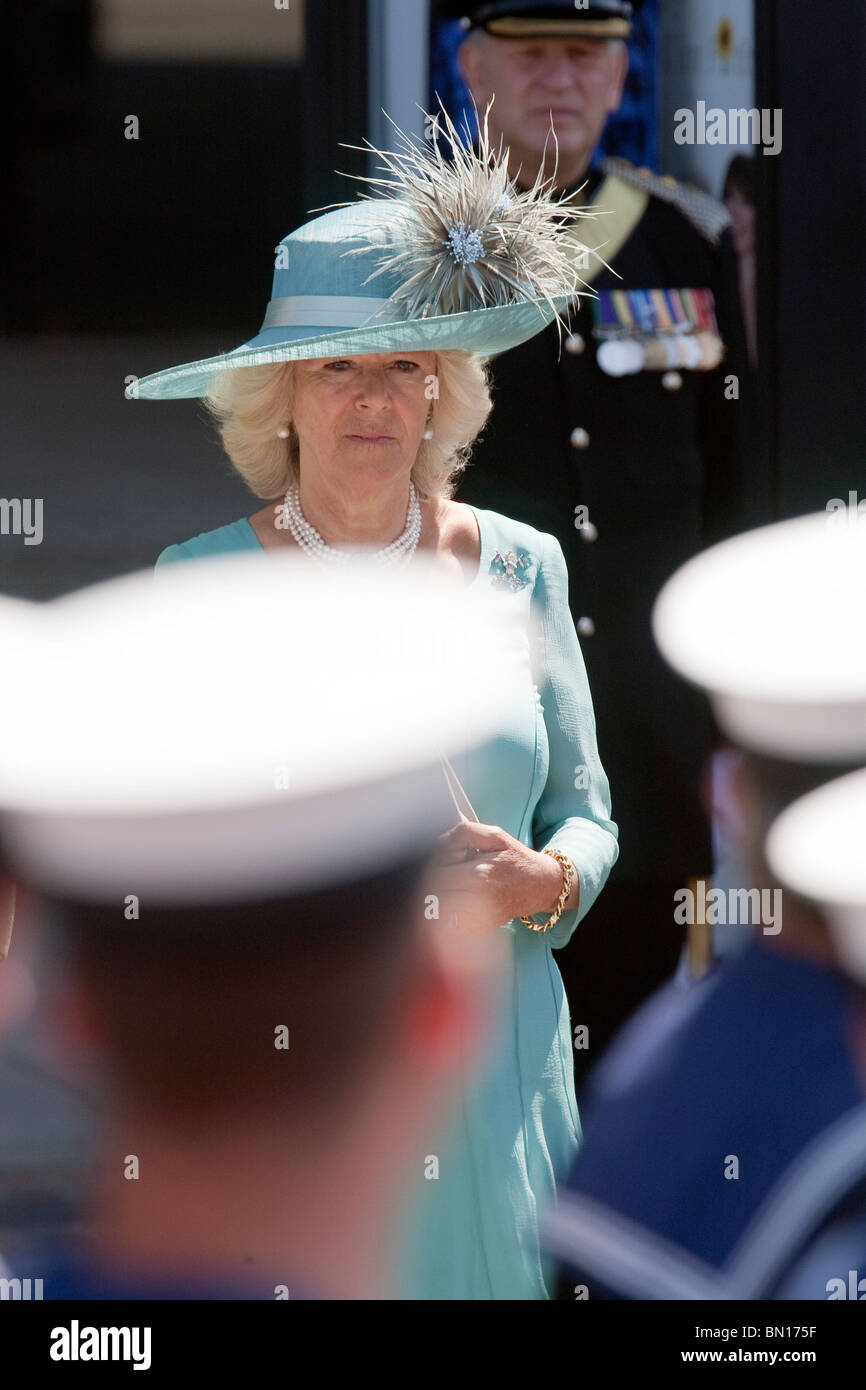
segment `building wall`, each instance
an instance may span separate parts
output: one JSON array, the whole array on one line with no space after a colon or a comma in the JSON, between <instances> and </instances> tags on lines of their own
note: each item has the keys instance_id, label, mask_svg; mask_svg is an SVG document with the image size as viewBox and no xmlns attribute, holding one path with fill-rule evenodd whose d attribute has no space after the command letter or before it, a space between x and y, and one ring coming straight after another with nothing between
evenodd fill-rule
<instances>
[{"instance_id":1,"label":"building wall","mask_svg":"<svg viewBox=\"0 0 866 1390\"><path fill-rule=\"evenodd\" d=\"M331 102L326 64L307 75L303 4L279 12L270 0L65 0L15 0L16 16L3 64L0 98L10 154L4 170L11 273L0 288L0 325L13 332L221 330L220 347L229 347L258 330L269 294L274 244L306 215L302 157L309 127L316 128ZM340 159L336 138L319 161L330 170Z\"/></svg>"},{"instance_id":2,"label":"building wall","mask_svg":"<svg viewBox=\"0 0 866 1390\"><path fill-rule=\"evenodd\" d=\"M303 53L305 0L127 0L99 0L95 13L95 42L99 56L116 61L188 61L251 62L301 61Z\"/></svg>"},{"instance_id":3,"label":"building wall","mask_svg":"<svg viewBox=\"0 0 866 1390\"><path fill-rule=\"evenodd\" d=\"M727 167L738 147L729 145L678 145L675 141L675 112L682 107L696 110L698 101L705 101L708 108L751 108L754 104L754 0L660 0L661 31L658 118L660 161L663 171L695 183L720 197Z\"/></svg>"},{"instance_id":4,"label":"building wall","mask_svg":"<svg viewBox=\"0 0 866 1390\"><path fill-rule=\"evenodd\" d=\"M368 95L369 99L368 138L381 148L393 148L394 132L382 109L406 132L422 138L425 125L421 107L428 109L428 60L430 17L428 0L369 0Z\"/></svg>"}]
</instances>

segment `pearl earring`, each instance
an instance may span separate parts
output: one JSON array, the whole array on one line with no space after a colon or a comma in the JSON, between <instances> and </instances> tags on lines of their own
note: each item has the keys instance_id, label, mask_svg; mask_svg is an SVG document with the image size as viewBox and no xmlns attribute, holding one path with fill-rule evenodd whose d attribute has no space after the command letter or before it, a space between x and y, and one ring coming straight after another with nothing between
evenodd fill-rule
<instances>
[{"instance_id":1,"label":"pearl earring","mask_svg":"<svg viewBox=\"0 0 866 1390\"><path fill-rule=\"evenodd\" d=\"M290 434L289 428L285 427L281 427L277 432L277 437L281 439L288 439Z\"/></svg>"},{"instance_id":2,"label":"pearl earring","mask_svg":"<svg viewBox=\"0 0 866 1390\"><path fill-rule=\"evenodd\" d=\"M432 440L434 436L434 432L432 428L432 407L427 418L427 427L424 432L423 437L424 440Z\"/></svg>"}]
</instances>

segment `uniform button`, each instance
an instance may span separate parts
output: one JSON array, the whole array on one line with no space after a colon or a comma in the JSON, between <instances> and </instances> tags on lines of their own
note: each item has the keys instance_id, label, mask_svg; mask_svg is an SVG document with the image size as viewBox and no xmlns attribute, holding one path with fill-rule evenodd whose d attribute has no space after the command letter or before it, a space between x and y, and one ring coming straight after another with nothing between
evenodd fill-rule
<instances>
[{"instance_id":1,"label":"uniform button","mask_svg":"<svg viewBox=\"0 0 866 1390\"><path fill-rule=\"evenodd\" d=\"M577 623L577 631L580 636L585 637L591 637L595 632L595 624L591 618L585 616L580 618Z\"/></svg>"},{"instance_id":2,"label":"uniform button","mask_svg":"<svg viewBox=\"0 0 866 1390\"><path fill-rule=\"evenodd\" d=\"M565 342L565 348L570 354L577 355L582 354L585 350L585 339L578 333L567 335Z\"/></svg>"},{"instance_id":3,"label":"uniform button","mask_svg":"<svg viewBox=\"0 0 866 1390\"><path fill-rule=\"evenodd\" d=\"M579 534L582 540L588 543L595 542L598 537L598 530L594 523L588 521L582 526L578 528Z\"/></svg>"},{"instance_id":4,"label":"uniform button","mask_svg":"<svg viewBox=\"0 0 866 1390\"><path fill-rule=\"evenodd\" d=\"M590 437L586 429L577 426L572 432L570 438L571 445L578 449L584 449L588 447L590 443Z\"/></svg>"},{"instance_id":5,"label":"uniform button","mask_svg":"<svg viewBox=\"0 0 866 1390\"><path fill-rule=\"evenodd\" d=\"M683 379L680 373L676 371L667 371L662 378L662 384L665 389L672 392L680 390L683 385Z\"/></svg>"}]
</instances>

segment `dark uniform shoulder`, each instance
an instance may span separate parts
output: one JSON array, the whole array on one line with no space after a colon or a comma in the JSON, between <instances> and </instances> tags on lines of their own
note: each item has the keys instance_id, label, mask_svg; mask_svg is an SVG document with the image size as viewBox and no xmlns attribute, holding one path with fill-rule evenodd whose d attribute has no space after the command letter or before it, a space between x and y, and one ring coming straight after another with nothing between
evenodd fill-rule
<instances>
[{"instance_id":1,"label":"dark uniform shoulder","mask_svg":"<svg viewBox=\"0 0 866 1390\"><path fill-rule=\"evenodd\" d=\"M638 168L622 158L609 158L604 163L604 172L646 192L651 196L676 208L713 247L718 246L723 233L730 225L731 219L723 203L692 184L681 183L670 176L659 176L644 168Z\"/></svg>"}]
</instances>

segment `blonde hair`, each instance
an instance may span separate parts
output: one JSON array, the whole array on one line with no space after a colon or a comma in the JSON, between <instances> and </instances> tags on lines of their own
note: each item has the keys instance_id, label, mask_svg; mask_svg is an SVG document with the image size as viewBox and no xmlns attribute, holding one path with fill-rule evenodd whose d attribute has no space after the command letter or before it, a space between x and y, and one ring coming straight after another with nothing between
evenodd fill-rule
<instances>
[{"instance_id":1,"label":"blonde hair","mask_svg":"<svg viewBox=\"0 0 866 1390\"><path fill-rule=\"evenodd\" d=\"M292 425L294 362L230 369L219 374L202 400L217 426L225 452L252 492L266 501L283 495L300 474L299 440ZM451 498L458 478L469 462L472 447L492 409L489 378L480 356L460 349L437 352L438 399L431 400L433 439L422 439L411 476L421 498ZM288 426L289 438L279 438L277 431Z\"/></svg>"}]
</instances>

